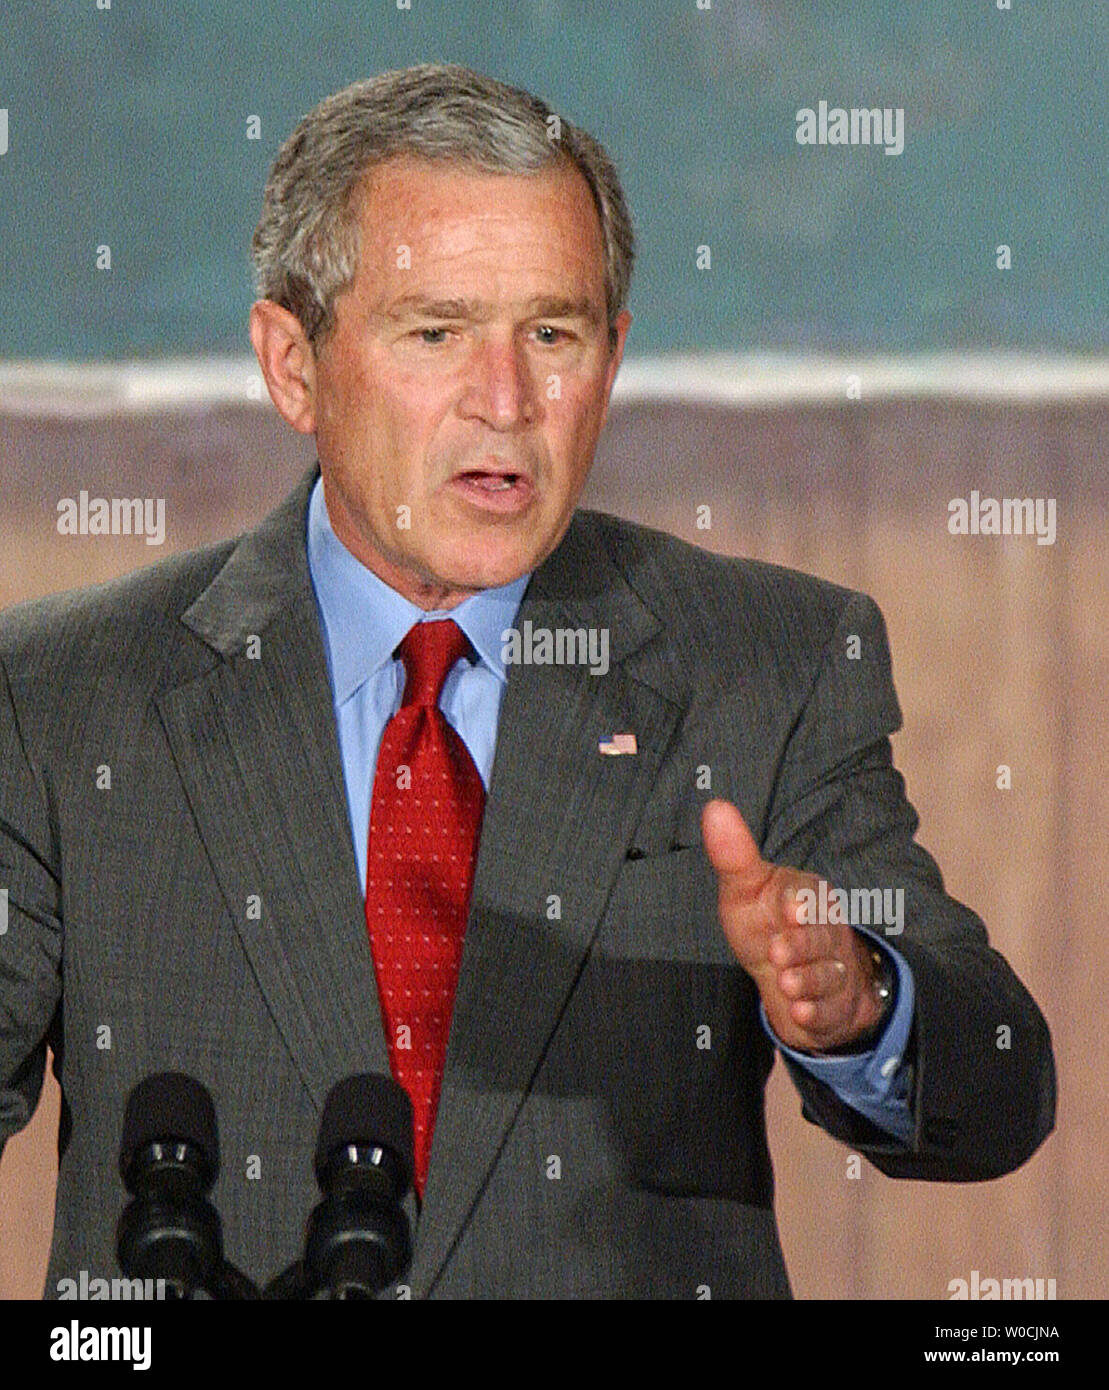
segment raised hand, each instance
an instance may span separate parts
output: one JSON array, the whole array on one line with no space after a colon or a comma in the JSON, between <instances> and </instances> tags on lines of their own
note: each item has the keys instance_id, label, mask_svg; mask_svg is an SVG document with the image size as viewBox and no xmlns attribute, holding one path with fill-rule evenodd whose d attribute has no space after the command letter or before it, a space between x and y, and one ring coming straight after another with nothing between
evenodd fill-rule
<instances>
[{"instance_id":1,"label":"raised hand","mask_svg":"<svg viewBox=\"0 0 1109 1390\"><path fill-rule=\"evenodd\" d=\"M847 924L801 923L802 910L795 895L802 887L817 891L820 881L815 875L765 861L739 810L727 801L715 799L704 806L702 830L706 853L717 874L719 919L732 950L757 985L771 1027L782 1042L795 1050L816 1052L848 1045L877 1022L882 1008L873 988L873 964L865 939Z\"/></svg>"}]
</instances>

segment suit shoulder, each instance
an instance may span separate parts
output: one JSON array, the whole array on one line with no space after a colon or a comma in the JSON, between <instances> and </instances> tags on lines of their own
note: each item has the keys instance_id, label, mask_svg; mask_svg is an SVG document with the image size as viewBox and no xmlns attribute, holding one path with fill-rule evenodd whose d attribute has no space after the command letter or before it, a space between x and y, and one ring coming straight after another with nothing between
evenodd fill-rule
<instances>
[{"instance_id":1,"label":"suit shoulder","mask_svg":"<svg viewBox=\"0 0 1109 1390\"><path fill-rule=\"evenodd\" d=\"M700 639L717 641L730 630L757 632L772 639L778 637L794 646L807 640L822 647L850 611L881 624L879 608L867 595L816 576L766 561L715 554L665 532L600 512L580 511L583 528L590 542L601 546L641 601L667 625L680 624Z\"/></svg>"},{"instance_id":2,"label":"suit shoulder","mask_svg":"<svg viewBox=\"0 0 1109 1390\"><path fill-rule=\"evenodd\" d=\"M178 618L219 572L238 540L233 538L162 558L150 565L111 580L20 602L0 612L0 655L11 670L29 669L40 673L57 663L70 665L83 651L101 662L108 652L128 649L132 657L140 646L149 652L162 633L181 630Z\"/></svg>"}]
</instances>

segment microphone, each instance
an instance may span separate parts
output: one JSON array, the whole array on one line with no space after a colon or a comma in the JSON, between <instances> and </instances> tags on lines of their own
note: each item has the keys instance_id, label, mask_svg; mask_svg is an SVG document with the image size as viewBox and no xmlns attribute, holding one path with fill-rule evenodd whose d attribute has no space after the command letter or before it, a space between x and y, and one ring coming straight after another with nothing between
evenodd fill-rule
<instances>
[{"instance_id":1,"label":"microphone","mask_svg":"<svg viewBox=\"0 0 1109 1390\"><path fill-rule=\"evenodd\" d=\"M122 1273L129 1278L164 1279L167 1299L191 1299L199 1289L216 1298L258 1298L258 1291L249 1279L223 1258L221 1218L206 1197L219 1173L218 1136L214 1103L202 1084L182 1072L164 1072L147 1077L132 1090L125 1109L119 1161L121 1177L133 1199L123 1211L117 1229L117 1256Z\"/></svg>"},{"instance_id":2,"label":"microphone","mask_svg":"<svg viewBox=\"0 0 1109 1390\"><path fill-rule=\"evenodd\" d=\"M264 1291L267 1298L370 1299L402 1275L411 1262L410 1229L402 1204L413 1182L413 1110L407 1091L391 1078L373 1073L348 1077L333 1087L325 1102L313 1165L323 1198L308 1217L303 1258L276 1278Z\"/></svg>"}]
</instances>

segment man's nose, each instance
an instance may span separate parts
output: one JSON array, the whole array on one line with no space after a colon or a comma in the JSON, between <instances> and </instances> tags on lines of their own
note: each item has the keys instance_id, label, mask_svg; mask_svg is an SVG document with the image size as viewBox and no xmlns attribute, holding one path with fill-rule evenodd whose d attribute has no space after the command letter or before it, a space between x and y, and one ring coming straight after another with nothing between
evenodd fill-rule
<instances>
[{"instance_id":1,"label":"man's nose","mask_svg":"<svg viewBox=\"0 0 1109 1390\"><path fill-rule=\"evenodd\" d=\"M524 346L513 339L492 336L476 346L468 367L468 377L461 403L464 414L480 417L497 430L510 430L523 423L530 423L535 413L535 390L531 369Z\"/></svg>"}]
</instances>

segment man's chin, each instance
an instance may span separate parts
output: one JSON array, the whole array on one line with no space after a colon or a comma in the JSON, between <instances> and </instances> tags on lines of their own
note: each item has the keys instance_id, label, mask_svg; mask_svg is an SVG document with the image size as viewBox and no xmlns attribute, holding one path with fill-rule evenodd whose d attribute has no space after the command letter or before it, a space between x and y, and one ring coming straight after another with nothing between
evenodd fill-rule
<instances>
[{"instance_id":1,"label":"man's chin","mask_svg":"<svg viewBox=\"0 0 1109 1390\"><path fill-rule=\"evenodd\" d=\"M451 587L452 592L470 594L503 587L534 571L556 548L569 525L570 516L518 518L515 525L502 519L500 524L467 523L451 513L436 519L438 524L425 530L417 542L424 580Z\"/></svg>"},{"instance_id":2,"label":"man's chin","mask_svg":"<svg viewBox=\"0 0 1109 1390\"><path fill-rule=\"evenodd\" d=\"M486 563L475 565L459 565L440 575L441 581L455 591L471 594L506 586L535 568L537 562L524 556L492 564Z\"/></svg>"}]
</instances>

